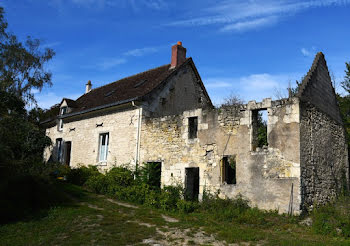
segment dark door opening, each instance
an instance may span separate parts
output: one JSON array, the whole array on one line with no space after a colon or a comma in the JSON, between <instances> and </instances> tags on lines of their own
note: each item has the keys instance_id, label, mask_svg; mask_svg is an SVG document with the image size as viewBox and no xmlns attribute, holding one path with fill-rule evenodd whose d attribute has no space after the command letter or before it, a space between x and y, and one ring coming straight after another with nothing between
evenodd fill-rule
<instances>
[{"instance_id":1,"label":"dark door opening","mask_svg":"<svg viewBox=\"0 0 350 246\"><path fill-rule=\"evenodd\" d=\"M65 162L64 163L69 166L70 165L71 153L71 143L72 142L68 141L66 142L65 143L65 160L64 158Z\"/></svg>"},{"instance_id":2,"label":"dark door opening","mask_svg":"<svg viewBox=\"0 0 350 246\"><path fill-rule=\"evenodd\" d=\"M162 163L160 162L147 162L144 170L147 174L147 183L152 187L160 188L161 186L161 169Z\"/></svg>"},{"instance_id":3,"label":"dark door opening","mask_svg":"<svg viewBox=\"0 0 350 246\"><path fill-rule=\"evenodd\" d=\"M185 181L185 199L188 200L198 200L199 190L199 168L197 167L195 168L185 168L185 176L186 174Z\"/></svg>"}]
</instances>

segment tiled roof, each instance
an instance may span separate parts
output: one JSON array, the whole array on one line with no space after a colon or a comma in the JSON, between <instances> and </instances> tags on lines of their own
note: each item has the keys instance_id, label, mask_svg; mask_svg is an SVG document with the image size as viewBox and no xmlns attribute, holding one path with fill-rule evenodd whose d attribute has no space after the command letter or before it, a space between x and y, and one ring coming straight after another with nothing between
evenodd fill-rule
<instances>
[{"instance_id":1,"label":"tiled roof","mask_svg":"<svg viewBox=\"0 0 350 246\"><path fill-rule=\"evenodd\" d=\"M170 70L170 64L165 65L136 74L119 80L97 88L93 89L89 92L82 95L76 100L65 98L61 101L66 100L68 106L72 108L72 111L67 116L72 114L81 113L92 110L102 108L105 106L121 104L135 100L141 99L159 86L159 85L180 68L192 60L191 58L187 58L183 64ZM46 122L51 120L47 120Z\"/></svg>"}]
</instances>

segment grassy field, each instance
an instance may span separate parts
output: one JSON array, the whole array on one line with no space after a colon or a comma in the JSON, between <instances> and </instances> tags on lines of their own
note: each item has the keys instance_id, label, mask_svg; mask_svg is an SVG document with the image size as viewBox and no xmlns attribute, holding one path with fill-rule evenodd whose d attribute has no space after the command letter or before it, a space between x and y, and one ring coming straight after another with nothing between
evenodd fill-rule
<instances>
[{"instance_id":1,"label":"grassy field","mask_svg":"<svg viewBox=\"0 0 350 246\"><path fill-rule=\"evenodd\" d=\"M155 244L168 245L292 245L350 245L350 239L336 238L328 236L322 236L314 234L309 227L300 225L297 216L292 218L271 213L267 213L257 221L255 216L251 223L240 223L240 221L226 221L212 215L208 212L186 214L176 213L169 213L159 210L117 201L101 195L97 195L83 190L79 187L65 184L65 188L72 198L72 201L62 206L53 208L35 215L22 221L0 226L0 245L89 245L151 245Z\"/></svg>"}]
</instances>

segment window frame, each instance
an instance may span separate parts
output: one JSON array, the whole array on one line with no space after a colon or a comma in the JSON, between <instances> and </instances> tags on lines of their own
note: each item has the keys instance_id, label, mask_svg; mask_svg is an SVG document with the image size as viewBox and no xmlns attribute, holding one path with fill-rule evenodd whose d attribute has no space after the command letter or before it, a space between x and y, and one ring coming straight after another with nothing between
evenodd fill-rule
<instances>
[{"instance_id":1,"label":"window frame","mask_svg":"<svg viewBox=\"0 0 350 246\"><path fill-rule=\"evenodd\" d=\"M108 154L109 145L109 141L110 137L109 136L109 132L104 132L99 134L98 149L98 161L99 163L103 163L107 162ZM103 136L106 136L105 143L107 144L103 145L102 146L103 141ZM102 147L105 146L106 146L104 151L102 154ZM101 155L103 154L104 156ZM104 158L101 158L102 157Z\"/></svg>"},{"instance_id":2,"label":"window frame","mask_svg":"<svg viewBox=\"0 0 350 246\"><path fill-rule=\"evenodd\" d=\"M63 156L63 140L62 138L58 138L56 139L56 143L57 153L56 151L57 156L57 160L58 162L62 162Z\"/></svg>"}]
</instances>

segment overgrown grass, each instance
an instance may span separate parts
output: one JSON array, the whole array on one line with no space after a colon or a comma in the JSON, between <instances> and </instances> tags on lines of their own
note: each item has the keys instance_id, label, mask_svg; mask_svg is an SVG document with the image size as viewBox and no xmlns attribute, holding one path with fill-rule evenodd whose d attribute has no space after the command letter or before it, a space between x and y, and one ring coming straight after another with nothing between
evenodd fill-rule
<instances>
[{"instance_id":1,"label":"overgrown grass","mask_svg":"<svg viewBox=\"0 0 350 246\"><path fill-rule=\"evenodd\" d=\"M236 220L236 212L230 212L228 217L221 218L217 217L221 210L226 208L236 201L227 202L215 201L217 212L213 209L198 209L191 213L187 214L177 211L167 211L141 206L130 208L109 201L106 196L90 193L75 185L62 184L63 189L72 199L68 202L47 210L44 216L40 216L27 220L8 224L0 226L1 245L9 245L13 246L20 245L145 245L146 239L153 239L170 245L193 244L213 245L215 241L206 241L199 243L198 231L205 236L215 235L215 240L224 244L235 243L248 243L252 245L350 245L350 239L338 238L328 235L323 236L315 234L312 229L298 224L293 218L272 213L264 213L263 221L243 220ZM249 213L243 201L238 201L239 205L246 217L255 212L262 216L261 212L254 209ZM171 223L164 220L163 214L179 220L180 221Z\"/></svg>"}]
</instances>

